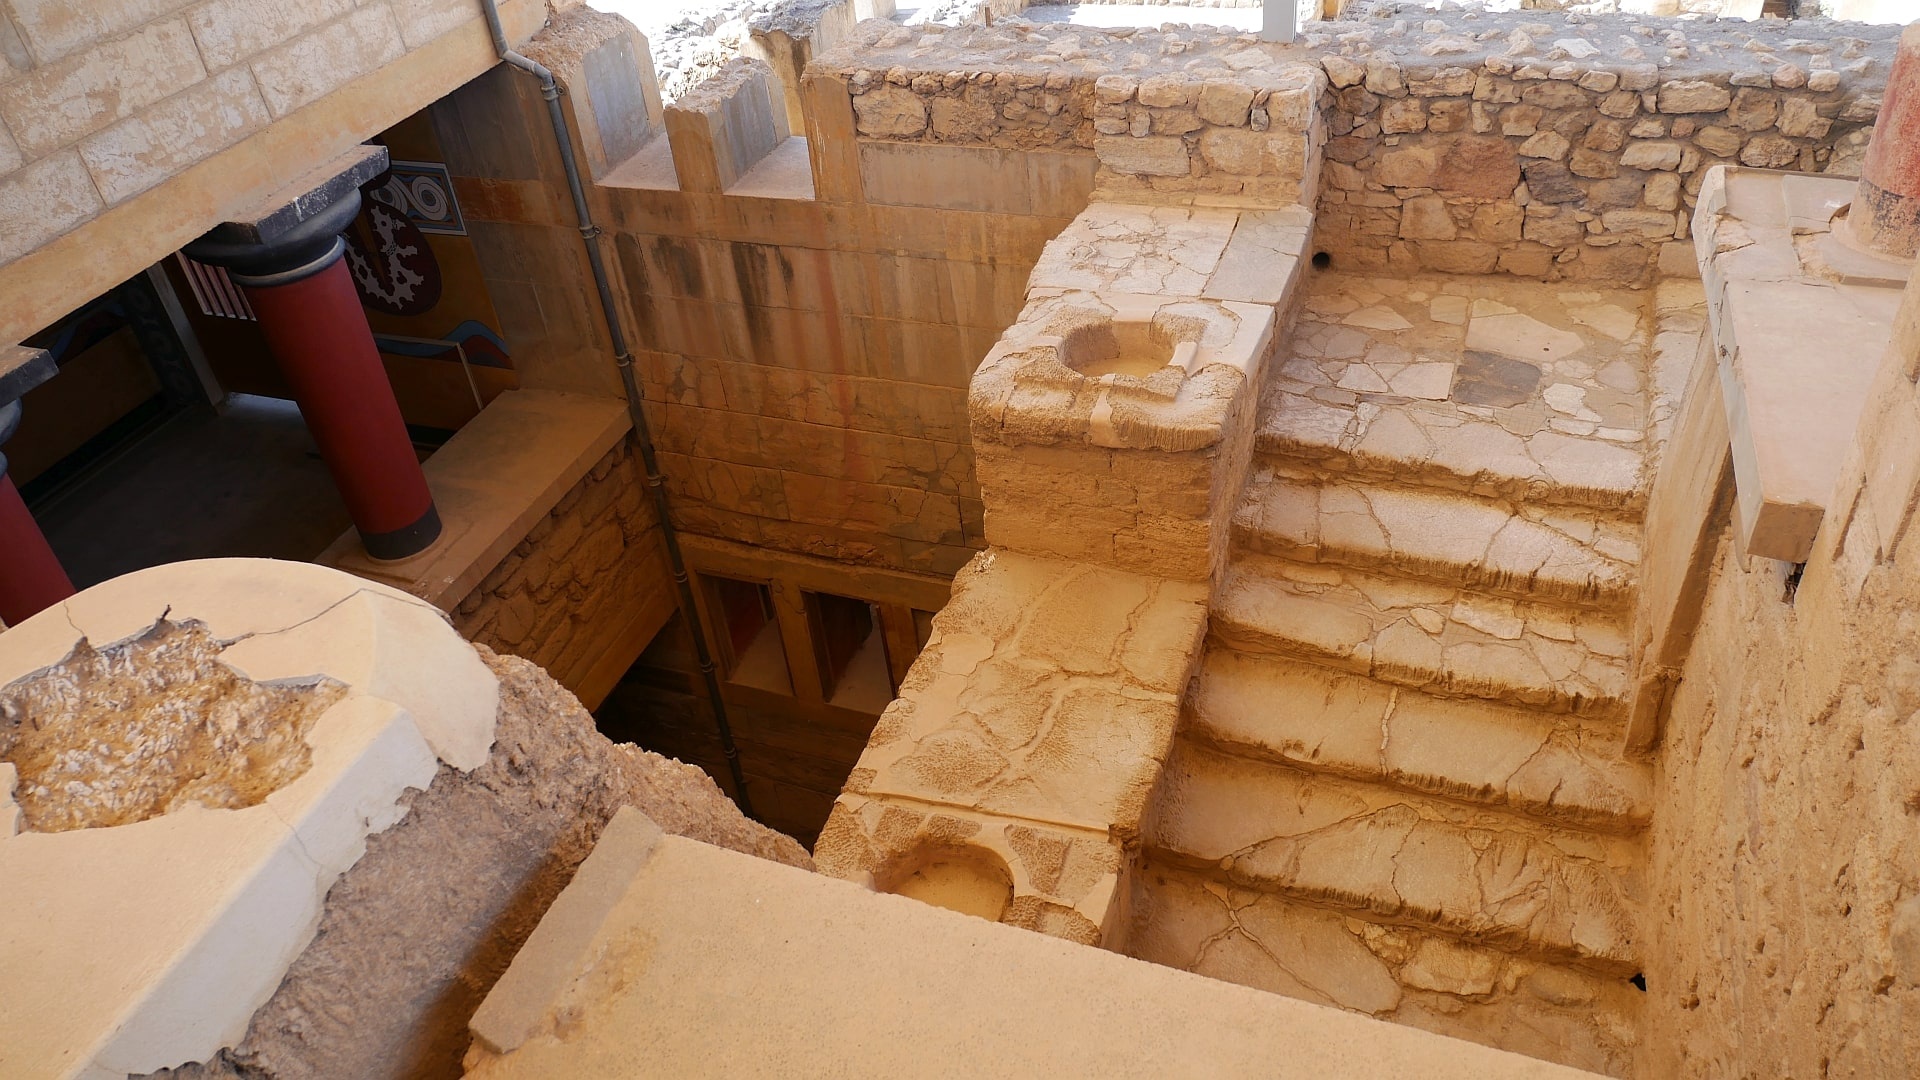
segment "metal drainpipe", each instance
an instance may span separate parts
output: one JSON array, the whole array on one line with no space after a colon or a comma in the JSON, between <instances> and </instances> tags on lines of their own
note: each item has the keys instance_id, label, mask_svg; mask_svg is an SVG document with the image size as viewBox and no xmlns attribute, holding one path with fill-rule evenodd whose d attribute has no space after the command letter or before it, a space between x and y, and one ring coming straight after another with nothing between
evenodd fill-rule
<instances>
[{"instance_id":1,"label":"metal drainpipe","mask_svg":"<svg viewBox=\"0 0 1920 1080\"><path fill-rule=\"evenodd\" d=\"M754 815L713 660L695 602L688 571L670 514L669 499L644 411L630 353L597 240L602 232L594 225L575 160L570 132L559 99L561 91L550 69L512 49L506 37L496 0L479 0L500 60L539 79L560 155L620 377L625 391L633 439L642 458L647 485L652 494L679 597L679 604L689 632L735 792L735 802L746 816Z\"/></svg>"}]
</instances>

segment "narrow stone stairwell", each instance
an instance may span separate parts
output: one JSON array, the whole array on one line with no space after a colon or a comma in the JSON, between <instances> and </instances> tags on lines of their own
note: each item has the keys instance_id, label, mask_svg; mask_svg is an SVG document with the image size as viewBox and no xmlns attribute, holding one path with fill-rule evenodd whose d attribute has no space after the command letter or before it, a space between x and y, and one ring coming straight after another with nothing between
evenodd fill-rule
<instances>
[{"instance_id":1,"label":"narrow stone stairwell","mask_svg":"<svg viewBox=\"0 0 1920 1080\"><path fill-rule=\"evenodd\" d=\"M1284 363L1268 377L1254 471L1235 519L1233 559L1212 610L1208 644L1148 826L1131 951L1142 958L1618 1076L1629 1068L1640 997L1637 929L1650 772L1620 754L1640 524L1651 453L1664 429L1655 355L1690 350L1702 320L1688 293L1601 290L1483 278L1380 279L1324 271L1314 275Z\"/></svg>"}]
</instances>

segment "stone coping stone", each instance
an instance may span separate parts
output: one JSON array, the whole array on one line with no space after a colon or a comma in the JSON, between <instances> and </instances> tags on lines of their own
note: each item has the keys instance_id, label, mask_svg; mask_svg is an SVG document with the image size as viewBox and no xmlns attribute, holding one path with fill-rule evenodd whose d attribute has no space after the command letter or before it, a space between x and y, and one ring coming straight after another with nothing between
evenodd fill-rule
<instances>
[{"instance_id":1,"label":"stone coping stone","mask_svg":"<svg viewBox=\"0 0 1920 1080\"><path fill-rule=\"evenodd\" d=\"M430 457L423 467L445 528L442 539L407 560L388 562L369 557L352 529L343 534L315 561L397 588L448 611L467 596L631 428L625 401L552 391L522 389L504 392Z\"/></svg>"},{"instance_id":2,"label":"stone coping stone","mask_svg":"<svg viewBox=\"0 0 1920 1080\"><path fill-rule=\"evenodd\" d=\"M659 833L634 811L623 810L475 1017L467 1076L504 1080L615 1075L850 1076L958 1075L1152 1077L1183 1075L1331 1080L1413 1075L1436 1080L1503 1080L1589 1077L1593 1074L1092 949Z\"/></svg>"},{"instance_id":3,"label":"stone coping stone","mask_svg":"<svg viewBox=\"0 0 1920 1080\"><path fill-rule=\"evenodd\" d=\"M198 624L225 647L219 661L257 682L301 686L329 680L347 689L305 736L312 760L306 771L252 807L210 810L196 804L123 826L0 835L0 906L10 913L0 934L0 1076L117 1077L202 1061L243 1038L255 1009L267 1001L316 930L327 891L365 852L366 837L392 826L407 814L404 792L429 786L441 762L466 771L486 761L493 741L499 682L439 612L412 596L323 567L261 559L219 559L166 564L102 583L0 634L0 687L57 667L84 641L99 650L137 638L163 620ZM16 821L11 784L0 795L0 821Z\"/></svg>"},{"instance_id":4,"label":"stone coping stone","mask_svg":"<svg viewBox=\"0 0 1920 1080\"><path fill-rule=\"evenodd\" d=\"M1851 201L1853 180L1721 166L1707 175L1695 215L1695 241L1710 314L1732 444L1735 479L1735 527L1742 554L1799 563L1807 560L1852 443L1870 386L1888 348L1905 280L1890 272L1866 273L1835 263L1832 223Z\"/></svg>"}]
</instances>

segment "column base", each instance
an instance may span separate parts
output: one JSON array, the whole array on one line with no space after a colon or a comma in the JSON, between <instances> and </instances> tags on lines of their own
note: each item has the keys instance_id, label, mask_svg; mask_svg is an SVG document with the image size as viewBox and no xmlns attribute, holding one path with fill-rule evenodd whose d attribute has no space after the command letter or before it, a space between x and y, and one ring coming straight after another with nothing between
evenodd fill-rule
<instances>
[{"instance_id":1,"label":"column base","mask_svg":"<svg viewBox=\"0 0 1920 1080\"><path fill-rule=\"evenodd\" d=\"M435 506L429 505L427 511L413 523L402 528L380 533L371 533L361 530L360 537L369 556L380 561L401 561L418 554L432 545L442 534L443 526Z\"/></svg>"}]
</instances>

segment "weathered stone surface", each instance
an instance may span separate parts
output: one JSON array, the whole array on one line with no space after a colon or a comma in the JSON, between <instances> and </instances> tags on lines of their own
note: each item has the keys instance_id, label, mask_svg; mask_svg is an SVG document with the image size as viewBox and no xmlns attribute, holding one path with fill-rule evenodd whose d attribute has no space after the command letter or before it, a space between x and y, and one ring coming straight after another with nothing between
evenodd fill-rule
<instances>
[{"instance_id":1,"label":"weathered stone surface","mask_svg":"<svg viewBox=\"0 0 1920 1080\"><path fill-rule=\"evenodd\" d=\"M1716 113L1727 109L1732 101L1732 94L1726 87L1709 82L1697 80L1681 80L1663 84L1658 91L1658 108L1663 113Z\"/></svg>"},{"instance_id":2,"label":"weathered stone surface","mask_svg":"<svg viewBox=\"0 0 1920 1080\"><path fill-rule=\"evenodd\" d=\"M798 843L745 819L700 769L604 739L577 700L534 664L479 648L481 656L500 679L502 692L494 746L487 763L465 775L443 765L429 788L415 795L404 820L369 841L366 855L330 891L316 940L294 963L277 993L255 1014L245 1039L211 1063L171 1071L174 1077L457 1077L470 1039L465 1023L620 806L635 806L669 832L804 868L812 862Z\"/></svg>"}]
</instances>

